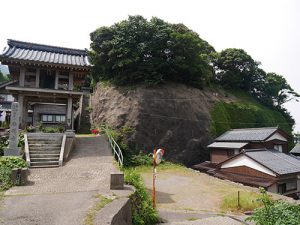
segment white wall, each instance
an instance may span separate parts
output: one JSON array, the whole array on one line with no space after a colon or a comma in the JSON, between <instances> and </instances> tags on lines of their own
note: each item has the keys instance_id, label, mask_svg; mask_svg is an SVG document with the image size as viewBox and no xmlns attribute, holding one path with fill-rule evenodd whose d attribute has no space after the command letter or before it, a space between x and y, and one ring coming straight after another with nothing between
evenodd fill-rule
<instances>
[{"instance_id":1,"label":"white wall","mask_svg":"<svg viewBox=\"0 0 300 225\"><path fill-rule=\"evenodd\" d=\"M221 167L222 168L229 168L242 166L246 166L248 167L259 171L270 175L276 177L276 174L267 168L258 163L245 155L240 155L224 163Z\"/></svg>"}]
</instances>

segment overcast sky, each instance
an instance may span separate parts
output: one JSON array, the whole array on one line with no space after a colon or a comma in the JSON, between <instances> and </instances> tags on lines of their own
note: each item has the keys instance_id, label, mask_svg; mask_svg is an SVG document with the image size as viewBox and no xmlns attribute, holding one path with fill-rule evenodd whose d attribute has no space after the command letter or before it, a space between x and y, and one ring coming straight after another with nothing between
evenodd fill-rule
<instances>
[{"instance_id":1,"label":"overcast sky","mask_svg":"<svg viewBox=\"0 0 300 225\"><path fill-rule=\"evenodd\" d=\"M262 63L261 68L268 72L275 72L284 76L295 90L300 94L300 78L299 74L300 56L300 1L296 0L193 0L107 0L43 0L6 0L0 2L0 49L5 48L7 38L18 40L76 48L89 48L89 34L100 26L109 26L118 21L126 19L128 15L141 15L147 18L155 16L172 23L183 23L193 30L199 33L200 37L206 40L218 51L228 48L243 48L256 60ZM296 120L297 124L295 130L300 132L300 103L290 102L286 106Z\"/></svg>"}]
</instances>

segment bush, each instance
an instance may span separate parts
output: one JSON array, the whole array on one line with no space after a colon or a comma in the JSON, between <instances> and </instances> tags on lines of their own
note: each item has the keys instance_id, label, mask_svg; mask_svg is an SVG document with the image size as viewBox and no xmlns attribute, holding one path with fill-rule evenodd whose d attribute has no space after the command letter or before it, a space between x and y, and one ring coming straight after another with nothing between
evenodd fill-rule
<instances>
[{"instance_id":1,"label":"bush","mask_svg":"<svg viewBox=\"0 0 300 225\"><path fill-rule=\"evenodd\" d=\"M136 167L137 166L151 166L153 163L153 157L149 155L144 154L144 153L141 152L137 155L133 155L130 160L130 166Z\"/></svg>"},{"instance_id":2,"label":"bush","mask_svg":"<svg viewBox=\"0 0 300 225\"><path fill-rule=\"evenodd\" d=\"M27 167L27 165L25 161L19 157L12 156L6 157L0 157L0 191L3 191L9 189L13 184L12 185L11 175L12 169L17 168L23 168Z\"/></svg>"},{"instance_id":3,"label":"bush","mask_svg":"<svg viewBox=\"0 0 300 225\"><path fill-rule=\"evenodd\" d=\"M133 225L149 225L156 224L158 221L158 214L156 210L152 207L152 202L149 193L147 192L142 179L140 175L133 169L126 169L124 170L125 176L125 181L126 183L134 186L136 190L135 193L134 193L130 196L132 204L132 219Z\"/></svg>"},{"instance_id":4,"label":"bush","mask_svg":"<svg viewBox=\"0 0 300 225\"><path fill-rule=\"evenodd\" d=\"M8 136L1 136L0 139L0 156L3 156L4 154L4 150L8 145Z\"/></svg>"},{"instance_id":5,"label":"bush","mask_svg":"<svg viewBox=\"0 0 300 225\"><path fill-rule=\"evenodd\" d=\"M44 127L43 129L42 127L42 132L45 133L60 133L60 129L56 127Z\"/></svg>"},{"instance_id":6,"label":"bush","mask_svg":"<svg viewBox=\"0 0 300 225\"><path fill-rule=\"evenodd\" d=\"M264 189L261 189L261 191L262 195L260 199L262 202L264 206L263 208L256 209L253 214L253 215L248 218L247 217L247 221L253 221L258 225L299 225L300 223L300 206L295 204L288 203L281 200L274 201L269 197Z\"/></svg>"}]
</instances>

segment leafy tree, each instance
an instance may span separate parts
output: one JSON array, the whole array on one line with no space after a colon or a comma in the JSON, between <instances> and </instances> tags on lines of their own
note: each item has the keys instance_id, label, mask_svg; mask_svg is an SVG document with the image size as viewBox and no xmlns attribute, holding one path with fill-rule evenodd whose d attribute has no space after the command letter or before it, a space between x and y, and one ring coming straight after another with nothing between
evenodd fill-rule
<instances>
[{"instance_id":1,"label":"leafy tree","mask_svg":"<svg viewBox=\"0 0 300 225\"><path fill-rule=\"evenodd\" d=\"M142 82L148 84L153 85L161 83L167 80L182 82L199 86L205 82L208 77L212 77L213 73L212 68L209 64L209 54L215 51L207 42L203 40L195 33L182 24L171 24L157 18L153 18L149 21L141 16L129 16L129 18L114 25L109 27L102 27L91 33L91 50L90 52L91 60L94 65L92 73L92 78L97 81L102 80L109 80L122 85Z\"/></svg>"},{"instance_id":2,"label":"leafy tree","mask_svg":"<svg viewBox=\"0 0 300 225\"><path fill-rule=\"evenodd\" d=\"M0 70L0 83L6 82L8 79L7 75L6 77Z\"/></svg>"},{"instance_id":3,"label":"leafy tree","mask_svg":"<svg viewBox=\"0 0 300 225\"><path fill-rule=\"evenodd\" d=\"M267 73L265 81L263 87L264 85L264 93L266 98L272 101L273 105L276 106L280 106L285 103L293 99L298 100L297 98L300 97L300 95L293 90L284 77L275 73Z\"/></svg>"},{"instance_id":4,"label":"leafy tree","mask_svg":"<svg viewBox=\"0 0 300 225\"><path fill-rule=\"evenodd\" d=\"M214 61L214 65L216 72L216 80L220 83L226 88L236 88L245 90L250 92L251 88L254 84L257 79L258 74L255 72L262 72L258 71L258 67L259 63L253 60L251 56L249 55L242 49L228 48L230 49L226 49L215 55Z\"/></svg>"}]
</instances>

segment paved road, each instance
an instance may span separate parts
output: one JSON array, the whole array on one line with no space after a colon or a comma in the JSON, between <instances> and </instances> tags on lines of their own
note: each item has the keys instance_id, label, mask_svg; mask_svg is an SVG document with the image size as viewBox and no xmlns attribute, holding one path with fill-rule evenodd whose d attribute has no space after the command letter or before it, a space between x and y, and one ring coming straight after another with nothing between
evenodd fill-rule
<instances>
[{"instance_id":1,"label":"paved road","mask_svg":"<svg viewBox=\"0 0 300 225\"><path fill-rule=\"evenodd\" d=\"M20 187L15 187L7 191L0 214L1 221L6 225L76 225L82 224L88 210L94 203L96 194L109 194L109 180L110 173L116 170L113 164L113 157L107 143L103 137L78 137L75 150L72 155L70 161L66 163L63 167L42 169L31 169L31 174L29 178L31 185Z\"/></svg>"}]
</instances>

